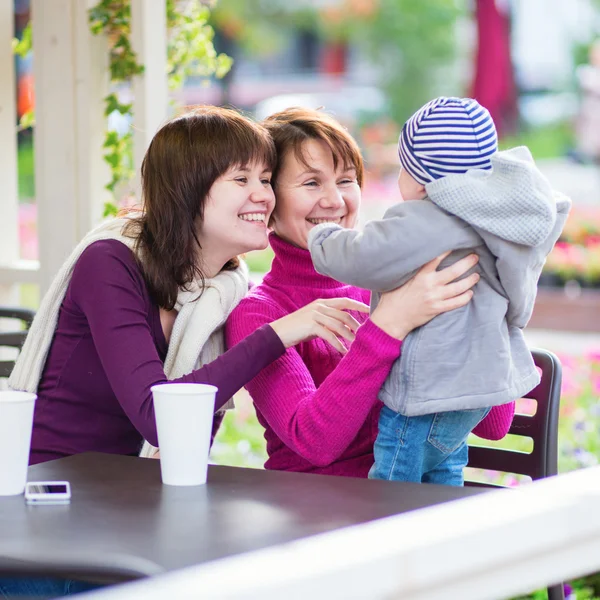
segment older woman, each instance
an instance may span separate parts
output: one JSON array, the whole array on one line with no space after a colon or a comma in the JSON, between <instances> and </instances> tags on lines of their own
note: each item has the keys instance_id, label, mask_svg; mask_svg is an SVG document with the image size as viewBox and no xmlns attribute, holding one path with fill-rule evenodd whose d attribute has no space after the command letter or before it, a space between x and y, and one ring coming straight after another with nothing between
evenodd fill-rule
<instances>
[{"instance_id":1,"label":"older woman","mask_svg":"<svg viewBox=\"0 0 600 600\"><path fill-rule=\"evenodd\" d=\"M399 357L403 338L412 330L439 314L467 304L472 295L470 288L479 280L476 273L456 281L477 263L477 256L470 256L441 271L436 270L443 256L427 265L405 286L383 295L380 303L368 319L364 313L351 311L345 324L353 333L353 342L340 349L317 339L302 342L264 369L246 386L253 399L259 421L264 426L268 457L265 467L271 469L366 477L373 462L373 447L381 404L376 397L393 363ZM355 226L360 203L364 169L361 155L355 140L333 119L323 112L296 108L275 114L263 122L275 141L278 158L273 174L273 183L277 201L271 224L270 243L276 255L271 270L230 315L227 325L227 344L234 346L265 324L312 302L343 302L346 298L368 303L368 292L338 282L315 272L307 247L307 236L312 227L326 221L338 223L347 228ZM515 406L507 405L493 410L477 429L479 435L494 438L502 437L510 425ZM325 309L318 319L329 319Z\"/></svg>"}]
</instances>

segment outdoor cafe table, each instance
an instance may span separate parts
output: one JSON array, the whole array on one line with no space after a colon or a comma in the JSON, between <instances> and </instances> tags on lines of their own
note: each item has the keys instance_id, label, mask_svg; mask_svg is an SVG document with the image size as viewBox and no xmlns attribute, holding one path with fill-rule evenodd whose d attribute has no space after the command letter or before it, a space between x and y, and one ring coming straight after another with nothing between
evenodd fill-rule
<instances>
[{"instance_id":1,"label":"outdoor cafe table","mask_svg":"<svg viewBox=\"0 0 600 600\"><path fill-rule=\"evenodd\" d=\"M115 582L158 574L284 543L393 515L482 493L477 488L460 488L227 467L210 465L207 485L194 487L175 487L161 485L159 461L155 460L95 453L88 453L29 467L28 480L69 480L73 489L70 505L27 506L22 496L0 498L0 576L9 574L16 565L24 572L95 578L102 581Z\"/></svg>"}]
</instances>

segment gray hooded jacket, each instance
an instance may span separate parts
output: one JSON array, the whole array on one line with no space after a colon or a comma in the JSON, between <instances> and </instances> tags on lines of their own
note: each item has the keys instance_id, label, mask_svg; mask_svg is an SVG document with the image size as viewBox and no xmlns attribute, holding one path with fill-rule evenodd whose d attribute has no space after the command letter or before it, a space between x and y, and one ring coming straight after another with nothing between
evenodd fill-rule
<instances>
[{"instance_id":1,"label":"gray hooded jacket","mask_svg":"<svg viewBox=\"0 0 600 600\"><path fill-rule=\"evenodd\" d=\"M372 291L371 309L377 305L379 294L404 284L423 265L446 251L453 251L442 263L440 269L473 252L481 257L475 270L482 276L474 289L473 299L464 307L440 315L410 333L403 342L401 357L394 365L380 393L380 398L390 409L408 416L455 410L473 409L503 404L523 396L540 382L522 331L531 317L539 278L546 257L559 237L571 206L569 198L552 191L548 182L535 166L528 148L520 147L496 153L492 158L492 171L471 170L464 174L450 175L427 184L428 199L398 203L386 212L382 220L368 222L362 233L326 223L313 228L309 236L309 247L316 270L337 280Z\"/></svg>"}]
</instances>

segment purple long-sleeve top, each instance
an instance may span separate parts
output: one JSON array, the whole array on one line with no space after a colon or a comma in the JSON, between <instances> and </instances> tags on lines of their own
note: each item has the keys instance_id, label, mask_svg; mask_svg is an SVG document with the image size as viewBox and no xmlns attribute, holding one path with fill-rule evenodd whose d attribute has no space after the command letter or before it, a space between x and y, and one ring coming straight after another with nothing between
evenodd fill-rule
<instances>
[{"instance_id":1,"label":"purple long-sleeve top","mask_svg":"<svg viewBox=\"0 0 600 600\"><path fill-rule=\"evenodd\" d=\"M31 464L88 451L96 451L119 454L137 454L144 439L158 446L151 390L153 385L167 381L163 367L168 347L160 322L159 307L153 299L131 250L116 239L94 242L82 254L76 264L60 310L57 327L38 388L30 457ZM210 363L174 381L212 384L219 388L216 400L216 410L264 368L286 352L282 342L270 326L266 325Z\"/></svg>"}]
</instances>

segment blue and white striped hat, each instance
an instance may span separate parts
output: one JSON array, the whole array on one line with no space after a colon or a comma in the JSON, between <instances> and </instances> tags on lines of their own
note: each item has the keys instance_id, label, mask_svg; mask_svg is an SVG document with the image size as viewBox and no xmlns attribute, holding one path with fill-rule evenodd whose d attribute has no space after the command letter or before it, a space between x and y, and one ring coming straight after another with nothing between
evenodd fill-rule
<instances>
[{"instance_id":1,"label":"blue and white striped hat","mask_svg":"<svg viewBox=\"0 0 600 600\"><path fill-rule=\"evenodd\" d=\"M463 173L470 169L482 169L489 170L491 166L490 158L497 150L497 132L493 121L488 111L475 100L468 98L441 97L427 103L406 122L400 135L398 149L401 164L415 180L424 185L429 182L453 173Z\"/></svg>"}]
</instances>

